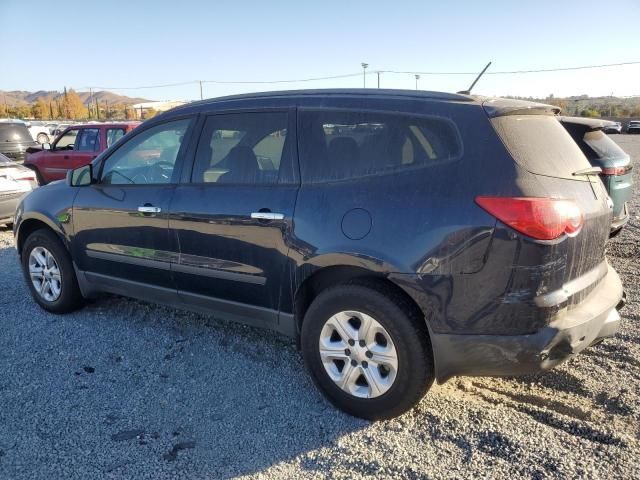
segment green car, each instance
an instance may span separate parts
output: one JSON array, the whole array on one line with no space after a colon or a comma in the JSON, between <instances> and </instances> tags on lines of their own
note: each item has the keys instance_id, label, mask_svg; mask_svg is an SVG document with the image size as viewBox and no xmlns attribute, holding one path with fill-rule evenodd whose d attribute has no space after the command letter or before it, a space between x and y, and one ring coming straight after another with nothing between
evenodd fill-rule
<instances>
[{"instance_id":1,"label":"green car","mask_svg":"<svg viewBox=\"0 0 640 480\"><path fill-rule=\"evenodd\" d=\"M588 118L559 116L559 120L586 156L592 166L601 168L600 177L613 203L613 211L614 215L611 227L611 236L617 235L628 221L629 217L628 203L632 192L632 168L630 156L619 147L602 129L614 122Z\"/></svg>"}]
</instances>

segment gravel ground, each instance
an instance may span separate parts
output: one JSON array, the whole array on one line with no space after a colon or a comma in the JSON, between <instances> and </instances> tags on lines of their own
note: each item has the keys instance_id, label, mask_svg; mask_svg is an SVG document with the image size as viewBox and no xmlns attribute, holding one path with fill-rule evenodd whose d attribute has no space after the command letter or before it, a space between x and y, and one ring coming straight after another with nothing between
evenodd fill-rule
<instances>
[{"instance_id":1,"label":"gravel ground","mask_svg":"<svg viewBox=\"0 0 640 480\"><path fill-rule=\"evenodd\" d=\"M415 410L392 421L369 423L338 412L324 401L305 373L301 359L291 342L263 331L117 297L106 297L69 316L44 314L31 299L22 279L10 232L0 230L0 305L3 309L0 336L0 478L221 478L242 476L256 478L354 478L363 476L421 478L547 478L640 478L640 240L640 191L638 187L632 203L633 217L626 230L608 246L610 261L622 276L630 300L623 311L624 323L619 334L544 375L514 379L458 378L433 389ZM640 185L640 136L615 136L617 142L636 159L635 182Z\"/></svg>"}]
</instances>

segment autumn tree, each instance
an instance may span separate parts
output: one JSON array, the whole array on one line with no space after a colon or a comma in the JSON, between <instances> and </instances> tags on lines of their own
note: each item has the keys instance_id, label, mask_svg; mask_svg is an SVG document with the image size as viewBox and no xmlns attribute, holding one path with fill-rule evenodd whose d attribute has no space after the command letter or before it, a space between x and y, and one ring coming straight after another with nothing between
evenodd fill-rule
<instances>
[{"instance_id":1,"label":"autumn tree","mask_svg":"<svg viewBox=\"0 0 640 480\"><path fill-rule=\"evenodd\" d=\"M49 106L45 102L43 98L39 97L36 101L31 108L31 113L34 118L39 120L48 119L50 118L50 113Z\"/></svg>"},{"instance_id":2,"label":"autumn tree","mask_svg":"<svg viewBox=\"0 0 640 480\"><path fill-rule=\"evenodd\" d=\"M148 119L152 118L159 113L154 109L155 108L149 107L144 113L143 119Z\"/></svg>"},{"instance_id":3,"label":"autumn tree","mask_svg":"<svg viewBox=\"0 0 640 480\"><path fill-rule=\"evenodd\" d=\"M62 113L64 118L69 119L79 119L87 117L86 110L84 105L78 94L72 89L66 90L66 86L65 88L62 100Z\"/></svg>"}]
</instances>

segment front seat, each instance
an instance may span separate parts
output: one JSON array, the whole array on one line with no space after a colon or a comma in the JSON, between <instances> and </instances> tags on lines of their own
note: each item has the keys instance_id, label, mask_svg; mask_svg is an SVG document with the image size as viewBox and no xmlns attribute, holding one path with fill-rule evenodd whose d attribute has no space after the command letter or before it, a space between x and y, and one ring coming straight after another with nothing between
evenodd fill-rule
<instances>
[{"instance_id":1,"label":"front seat","mask_svg":"<svg viewBox=\"0 0 640 480\"><path fill-rule=\"evenodd\" d=\"M246 184L257 183L260 172L256 156L250 147L242 145L236 145L229 153L225 161L229 168L228 172L220 176L218 183L239 183Z\"/></svg>"}]
</instances>

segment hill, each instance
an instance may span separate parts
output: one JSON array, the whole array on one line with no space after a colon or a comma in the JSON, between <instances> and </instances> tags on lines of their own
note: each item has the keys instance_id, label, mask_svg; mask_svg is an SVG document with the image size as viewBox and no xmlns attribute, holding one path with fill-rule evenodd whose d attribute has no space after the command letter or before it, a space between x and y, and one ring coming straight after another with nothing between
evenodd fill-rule
<instances>
[{"instance_id":1,"label":"hill","mask_svg":"<svg viewBox=\"0 0 640 480\"><path fill-rule=\"evenodd\" d=\"M5 104L10 107L35 103L37 99L41 98L47 103L61 98L64 93L56 91L38 91L34 92L24 91L4 91L0 90L0 102ZM103 105L106 103L110 105L119 104L128 105L150 101L148 99L137 97L131 97L120 95L107 91L97 91L91 96L89 91L77 92L84 105L88 105L90 97L93 104L97 101Z\"/></svg>"}]
</instances>

